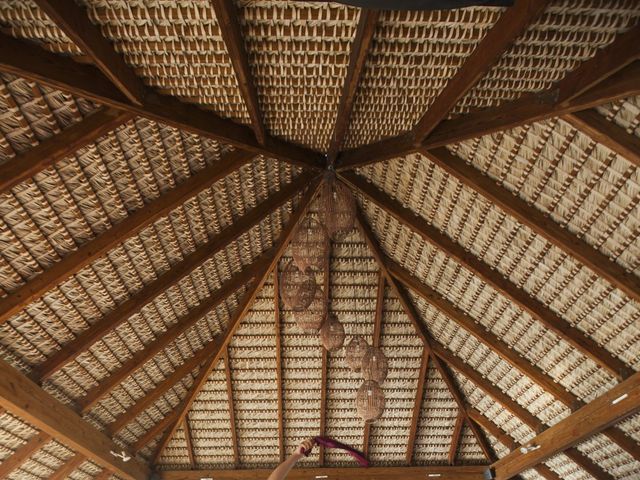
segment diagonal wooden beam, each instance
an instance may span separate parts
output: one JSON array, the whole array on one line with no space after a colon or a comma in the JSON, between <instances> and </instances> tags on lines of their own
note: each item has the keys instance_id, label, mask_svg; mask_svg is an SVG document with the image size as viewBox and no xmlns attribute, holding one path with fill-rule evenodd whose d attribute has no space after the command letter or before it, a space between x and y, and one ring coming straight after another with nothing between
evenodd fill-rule
<instances>
[{"instance_id":1,"label":"diagonal wooden beam","mask_svg":"<svg viewBox=\"0 0 640 480\"><path fill-rule=\"evenodd\" d=\"M280 190L269 197L258 206L252 209L232 224L188 255L179 263L150 283L132 297L82 332L73 340L34 369L31 377L40 381L49 377L63 366L103 337L107 333L126 321L129 317L167 289L177 284L188 274L242 235L249 231L288 201L292 199L306 188L312 176L303 173L291 183L284 186Z\"/></svg>"},{"instance_id":2,"label":"diagonal wooden beam","mask_svg":"<svg viewBox=\"0 0 640 480\"><path fill-rule=\"evenodd\" d=\"M45 391L7 363L0 359L0 406L17 416L23 419L46 434L54 438L80 454L96 463L113 471L124 478L131 480L146 480L149 476L149 469L135 459L125 463L111 455L110 450L119 451L120 447L104 434L88 423L77 414L50 394Z\"/></svg>"},{"instance_id":3,"label":"diagonal wooden beam","mask_svg":"<svg viewBox=\"0 0 640 480\"><path fill-rule=\"evenodd\" d=\"M238 20L238 12L232 0L212 0L213 5L220 31L230 57L242 96L250 116L254 132L260 144L264 144L266 135L264 125L260 111L257 92L252 76L241 30L241 26Z\"/></svg>"},{"instance_id":4,"label":"diagonal wooden beam","mask_svg":"<svg viewBox=\"0 0 640 480\"><path fill-rule=\"evenodd\" d=\"M625 129L613 122L608 120L595 109L574 112L563 115L561 118L596 141L635 165L640 167L640 140L637 136L627 132Z\"/></svg>"},{"instance_id":5,"label":"diagonal wooden beam","mask_svg":"<svg viewBox=\"0 0 640 480\"><path fill-rule=\"evenodd\" d=\"M276 379L278 400L278 437L279 455L280 463L284 461L285 457L284 426L284 401L283 382L282 347L282 322L280 306L280 285L278 267L274 268L274 308L275 316L274 320L276 351Z\"/></svg>"},{"instance_id":6,"label":"diagonal wooden beam","mask_svg":"<svg viewBox=\"0 0 640 480\"><path fill-rule=\"evenodd\" d=\"M459 412L455 423L448 454L448 465L454 465L460 441L460 439L465 422L465 415Z\"/></svg>"},{"instance_id":7,"label":"diagonal wooden beam","mask_svg":"<svg viewBox=\"0 0 640 480\"><path fill-rule=\"evenodd\" d=\"M237 428L235 416L235 410L233 394L233 386L229 353L229 347L227 346L224 350L223 361L225 369L226 385L227 396L229 412L231 437L232 439L232 444L234 455L234 463L236 469L239 465L240 461L239 447L238 443Z\"/></svg>"},{"instance_id":8,"label":"diagonal wooden beam","mask_svg":"<svg viewBox=\"0 0 640 480\"><path fill-rule=\"evenodd\" d=\"M189 424L189 420L188 415L186 415L183 424L187 453L189 459L189 463L191 470L195 469L196 464L191 429Z\"/></svg>"},{"instance_id":9,"label":"diagonal wooden beam","mask_svg":"<svg viewBox=\"0 0 640 480\"><path fill-rule=\"evenodd\" d=\"M86 461L85 457L79 454L75 454L51 475L48 480L64 480L81 465Z\"/></svg>"},{"instance_id":10,"label":"diagonal wooden beam","mask_svg":"<svg viewBox=\"0 0 640 480\"><path fill-rule=\"evenodd\" d=\"M531 24L548 6L551 0L517 0L513 7L508 8L467 58L462 66L430 106L424 115L413 128L412 132L415 144L420 144L449 113L463 96L475 86L477 82L481 79L502 56L519 36L525 32Z\"/></svg>"},{"instance_id":11,"label":"diagonal wooden beam","mask_svg":"<svg viewBox=\"0 0 640 480\"><path fill-rule=\"evenodd\" d=\"M80 49L131 102L140 105L144 100L146 89L141 79L136 76L132 69L128 66L106 38L100 33L100 28L92 23L88 17L86 9L77 4L72 0L36 0L36 3Z\"/></svg>"},{"instance_id":12,"label":"diagonal wooden beam","mask_svg":"<svg viewBox=\"0 0 640 480\"><path fill-rule=\"evenodd\" d=\"M123 220L69 254L40 274L0 300L0 324L6 322L9 318L50 289L106 253L111 249L170 211L181 205L187 200L244 165L252 158L253 154L243 151L233 151L222 160L208 167L176 186L175 188L134 212Z\"/></svg>"},{"instance_id":13,"label":"diagonal wooden beam","mask_svg":"<svg viewBox=\"0 0 640 480\"><path fill-rule=\"evenodd\" d=\"M632 415L640 411L640 372L630 377L569 416L549 428L532 439L528 444L541 447L536 450L524 454L518 450L513 451L492 465L498 480L510 478L577 444Z\"/></svg>"},{"instance_id":14,"label":"diagonal wooden beam","mask_svg":"<svg viewBox=\"0 0 640 480\"><path fill-rule=\"evenodd\" d=\"M256 269L256 280L244 296L224 331L213 340L209 348L210 354L206 359L192 387L180 404L174 411L174 413L164 418L171 418L170 425L166 428L154 455L154 463L174 433L177 427L190 409L195 399L202 387L206 382L213 367L221 357L223 349L227 346L242 320L251 307L256 296L266 281L269 274L277 264L294 234L301 219L306 213L320 185L320 178L316 178L309 186L302 198L297 208L291 216L287 225L281 233L276 244L269 251L267 259L262 266Z\"/></svg>"},{"instance_id":15,"label":"diagonal wooden beam","mask_svg":"<svg viewBox=\"0 0 640 480\"><path fill-rule=\"evenodd\" d=\"M259 144L250 128L221 117L210 111L206 111L194 105L184 103L174 97L160 95L149 89L142 105L134 105L94 67L90 65L82 65L70 58L50 53L33 44L0 34L0 71L6 72L122 110L168 125L235 146L241 149L264 155L301 166L318 170L324 168L324 157L319 153L267 135L263 146Z\"/></svg>"},{"instance_id":16,"label":"diagonal wooden beam","mask_svg":"<svg viewBox=\"0 0 640 480\"><path fill-rule=\"evenodd\" d=\"M13 187L33 177L40 172L62 159L73 154L79 149L95 141L101 136L113 130L134 117L131 113L119 111L111 108L103 108L57 134L43 141L37 145L11 159L0 166L0 194L4 193Z\"/></svg>"},{"instance_id":17,"label":"diagonal wooden beam","mask_svg":"<svg viewBox=\"0 0 640 480\"><path fill-rule=\"evenodd\" d=\"M354 40L352 44L348 69L343 86L337 112L336 121L331 139L327 156L330 165L333 165L334 161L346 135L359 83L374 36L380 12L376 10L360 9L360 16Z\"/></svg>"},{"instance_id":18,"label":"diagonal wooden beam","mask_svg":"<svg viewBox=\"0 0 640 480\"><path fill-rule=\"evenodd\" d=\"M429 363L429 350L425 347L423 350L421 365L417 385L412 416L412 418L407 446L406 457L406 463L412 466L415 449L415 445L424 396L425 388L428 375Z\"/></svg>"},{"instance_id":19,"label":"diagonal wooden beam","mask_svg":"<svg viewBox=\"0 0 640 480\"><path fill-rule=\"evenodd\" d=\"M329 361L328 352L325 348L321 348L322 353L321 368L321 383L320 387L321 391L320 406L319 436L324 436L326 429L326 413L328 398L328 363ZM323 280L324 296L324 300L328 312L331 306L330 273L332 249L332 244L329 240L327 247L323 268L324 274ZM319 451L319 465L323 468L325 461L325 450L324 446L320 446Z\"/></svg>"},{"instance_id":20,"label":"diagonal wooden beam","mask_svg":"<svg viewBox=\"0 0 640 480\"><path fill-rule=\"evenodd\" d=\"M373 342L373 347L377 348L380 346L382 333L382 324L384 309L385 280L382 271L378 271L378 283L376 297L376 307L374 323ZM369 444L371 428L371 422L365 422L363 438L363 452L367 457L369 453Z\"/></svg>"},{"instance_id":21,"label":"diagonal wooden beam","mask_svg":"<svg viewBox=\"0 0 640 480\"><path fill-rule=\"evenodd\" d=\"M622 380L632 374L633 370L603 347L569 323L542 302L531 296L527 292L470 252L391 196L379 189L365 178L353 172L342 172L340 178L402 224L408 227L423 239L443 251L457 262L472 272L544 325L616 377L617 379Z\"/></svg>"},{"instance_id":22,"label":"diagonal wooden beam","mask_svg":"<svg viewBox=\"0 0 640 480\"><path fill-rule=\"evenodd\" d=\"M21 446L12 454L0 463L0 478L8 478L9 474L20 467L20 466L51 439L51 436L40 431Z\"/></svg>"},{"instance_id":23,"label":"diagonal wooden beam","mask_svg":"<svg viewBox=\"0 0 640 480\"><path fill-rule=\"evenodd\" d=\"M634 300L640 301L640 278L631 272L627 272L621 265L613 261L606 255L558 224L540 210L528 204L522 199L480 172L444 147L421 151L425 156L448 173L492 202L504 211L560 249L577 260Z\"/></svg>"}]
</instances>

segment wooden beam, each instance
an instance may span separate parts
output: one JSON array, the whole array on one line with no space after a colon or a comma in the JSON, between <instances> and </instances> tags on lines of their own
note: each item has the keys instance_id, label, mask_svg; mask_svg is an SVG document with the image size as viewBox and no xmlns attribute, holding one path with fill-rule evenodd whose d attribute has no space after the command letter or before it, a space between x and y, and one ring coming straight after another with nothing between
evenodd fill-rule
<instances>
[{"instance_id":1,"label":"wooden beam","mask_svg":"<svg viewBox=\"0 0 640 480\"><path fill-rule=\"evenodd\" d=\"M524 471L567 449L576 445L590 437L640 411L640 373L636 373L607 392L564 419L549 428L530 441L528 444L541 447L526 454L516 450L496 462L492 466L495 471L497 480L507 479Z\"/></svg>"},{"instance_id":2,"label":"wooden beam","mask_svg":"<svg viewBox=\"0 0 640 480\"><path fill-rule=\"evenodd\" d=\"M410 429L407 445L406 458L406 462L409 466L413 464L415 445L424 396L425 387L428 375L429 363L429 349L423 348L421 365L416 390Z\"/></svg>"},{"instance_id":3,"label":"wooden beam","mask_svg":"<svg viewBox=\"0 0 640 480\"><path fill-rule=\"evenodd\" d=\"M113 475L111 471L107 470L103 470L96 476L94 480L109 480L112 476Z\"/></svg>"},{"instance_id":4,"label":"wooden beam","mask_svg":"<svg viewBox=\"0 0 640 480\"><path fill-rule=\"evenodd\" d=\"M278 437L279 455L280 463L284 461L285 457L284 426L284 401L283 382L282 347L282 323L280 305L280 297L279 274L277 266L274 270L274 308L275 316L274 321L276 349L276 377L278 401Z\"/></svg>"},{"instance_id":5,"label":"wooden beam","mask_svg":"<svg viewBox=\"0 0 640 480\"><path fill-rule=\"evenodd\" d=\"M33 44L0 34L0 71L9 73L119 109L206 137L229 144L256 154L261 154L301 166L316 169L324 169L324 157L319 153L269 136L265 138L264 146L259 144L250 128L222 118L213 112L204 110L195 105L184 103L174 97L159 95L149 89L142 105L134 105L94 67L90 65L82 65L70 58L50 53Z\"/></svg>"},{"instance_id":6,"label":"wooden beam","mask_svg":"<svg viewBox=\"0 0 640 480\"><path fill-rule=\"evenodd\" d=\"M631 272L627 272L623 267L595 248L554 221L550 217L528 203L470 165L443 147L435 149L421 151L426 157L460 181L480 194L539 235L577 260L634 300L640 301L640 278Z\"/></svg>"},{"instance_id":7,"label":"wooden beam","mask_svg":"<svg viewBox=\"0 0 640 480\"><path fill-rule=\"evenodd\" d=\"M455 461L458 448L460 441L461 434L465 423L465 414L459 412L455 423L450 445L448 456L448 465L455 465Z\"/></svg>"},{"instance_id":8,"label":"wooden beam","mask_svg":"<svg viewBox=\"0 0 640 480\"><path fill-rule=\"evenodd\" d=\"M0 463L0 478L8 478L10 473L17 469L37 451L45 445L51 438L51 436L43 432L39 432L28 440L8 457Z\"/></svg>"},{"instance_id":9,"label":"wooden beam","mask_svg":"<svg viewBox=\"0 0 640 480\"><path fill-rule=\"evenodd\" d=\"M105 255L108 251L156 220L179 206L202 190L228 175L249 161L253 155L242 151L235 151L225 156L225 158L179 184L173 189L146 205L132 213L126 218L64 257L46 270L0 300L0 324L5 322L15 314L48 291L101 256Z\"/></svg>"},{"instance_id":10,"label":"wooden beam","mask_svg":"<svg viewBox=\"0 0 640 480\"><path fill-rule=\"evenodd\" d=\"M236 469L240 464L240 459L235 412L233 393L233 387L230 362L229 353L229 348L228 345L225 349L222 361L224 362L226 381L226 386L230 423L230 427L234 457L234 464Z\"/></svg>"},{"instance_id":11,"label":"wooden beam","mask_svg":"<svg viewBox=\"0 0 640 480\"><path fill-rule=\"evenodd\" d=\"M378 273L378 282L376 298L376 308L374 322L373 342L373 347L377 348L380 346L382 333L382 323L384 311L385 279L381 269ZM363 438L363 452L367 457L369 453L369 445L371 426L371 422L365 422Z\"/></svg>"},{"instance_id":12,"label":"wooden beam","mask_svg":"<svg viewBox=\"0 0 640 480\"><path fill-rule=\"evenodd\" d=\"M206 359L192 387L180 404L169 417L172 417L171 426L165 432L154 455L155 462L180 423L190 409L193 402L201 389L206 382L213 367L219 360L222 354L238 327L241 321L250 309L256 296L266 281L269 274L274 268L288 245L296 230L300 220L306 213L319 188L321 178L316 178L309 186L296 209L291 216L288 224L281 233L276 244L270 249L267 258L271 261L265 261L263 265L256 269L255 275L256 279L251 287L244 296L224 331L214 338L209 347L210 354Z\"/></svg>"},{"instance_id":13,"label":"wooden beam","mask_svg":"<svg viewBox=\"0 0 640 480\"><path fill-rule=\"evenodd\" d=\"M15 186L33 177L40 172L62 159L73 154L81 148L95 141L101 136L113 130L134 117L128 112L124 112L109 108L103 108L58 133L1 165L0 166L0 194L3 194Z\"/></svg>"},{"instance_id":14,"label":"wooden beam","mask_svg":"<svg viewBox=\"0 0 640 480\"><path fill-rule=\"evenodd\" d=\"M101 319L90 326L84 331L79 333L77 337L34 369L32 377L41 381L51 375L103 337L107 333L126 321L129 317L170 287L178 284L180 280L232 242L253 228L284 204L289 201L306 188L313 177L303 173L291 183L283 187L256 207L252 209L232 224L188 255L179 263L150 283L128 300L124 302Z\"/></svg>"},{"instance_id":15,"label":"wooden beam","mask_svg":"<svg viewBox=\"0 0 640 480\"><path fill-rule=\"evenodd\" d=\"M106 38L102 34L99 27L93 24L90 20L85 9L77 4L72 0L36 0L36 3L70 39L78 47L131 102L141 105L145 97L146 89L141 79L136 76L132 69L128 66Z\"/></svg>"},{"instance_id":16,"label":"wooden beam","mask_svg":"<svg viewBox=\"0 0 640 480\"><path fill-rule=\"evenodd\" d=\"M561 118L565 121L597 142L616 153L636 166L640 166L640 138L633 134L629 133L623 128L612 121L608 120L595 109L592 109L565 114Z\"/></svg>"},{"instance_id":17,"label":"wooden beam","mask_svg":"<svg viewBox=\"0 0 640 480\"><path fill-rule=\"evenodd\" d=\"M212 2L221 34L231 60L241 93L250 116L254 132L260 144L264 144L266 135L264 125L260 111L257 92L252 76L241 30L241 26L238 20L238 12L232 0L213 0Z\"/></svg>"},{"instance_id":18,"label":"wooden beam","mask_svg":"<svg viewBox=\"0 0 640 480\"><path fill-rule=\"evenodd\" d=\"M353 172L344 172L340 174L342 180L355 189L402 224L408 227L423 239L443 251L450 257L476 275L548 328L620 380L627 378L634 371L622 361L578 329L574 327L542 302L531 296L524 290L477 257L408 208L361 176Z\"/></svg>"},{"instance_id":19,"label":"wooden beam","mask_svg":"<svg viewBox=\"0 0 640 480\"><path fill-rule=\"evenodd\" d=\"M380 12L376 10L361 9L359 21L351 48L349 64L342 90L336 117L336 121L331 139L327 156L330 166L333 164L347 132L358 86L375 33Z\"/></svg>"},{"instance_id":20,"label":"wooden beam","mask_svg":"<svg viewBox=\"0 0 640 480\"><path fill-rule=\"evenodd\" d=\"M190 428L188 414L183 421L183 425L185 437L186 447L189 460L189 464L191 469L195 469L196 463L191 430Z\"/></svg>"},{"instance_id":21,"label":"wooden beam","mask_svg":"<svg viewBox=\"0 0 640 480\"><path fill-rule=\"evenodd\" d=\"M327 388L328 380L328 351L321 347L322 354L321 367L321 386L320 413L319 436L324 436L326 429L326 418L327 400L328 392ZM324 300L328 312L331 306L330 274L332 247L331 241L329 241L327 247L323 268L324 272L323 282L324 294ZM319 465L323 468L325 461L325 450L324 446L320 446L319 451Z\"/></svg>"},{"instance_id":22,"label":"wooden beam","mask_svg":"<svg viewBox=\"0 0 640 480\"><path fill-rule=\"evenodd\" d=\"M0 406L47 434L94 462L113 471L124 478L132 480L146 480L150 473L146 466L133 459L125 463L111 455L110 450L118 451L122 449L109 438L85 421L76 413L45 391L7 363L0 359Z\"/></svg>"},{"instance_id":23,"label":"wooden beam","mask_svg":"<svg viewBox=\"0 0 640 480\"><path fill-rule=\"evenodd\" d=\"M305 480L317 478L326 478L330 480L425 480L430 475L446 480L483 480L486 466L455 466L401 467L338 468L295 468L287 475L287 480ZM214 470L188 471L159 471L161 480L199 480L209 476L218 480L262 480L268 477L272 470L266 469L253 469L249 470Z\"/></svg>"},{"instance_id":24,"label":"wooden beam","mask_svg":"<svg viewBox=\"0 0 640 480\"><path fill-rule=\"evenodd\" d=\"M456 74L448 81L446 86L436 98L423 116L414 127L412 131L415 143L420 144L449 113L463 96L473 88L477 83L503 55L518 37L522 35L546 8L551 0L517 0L513 7L508 8L467 58Z\"/></svg>"},{"instance_id":25,"label":"wooden beam","mask_svg":"<svg viewBox=\"0 0 640 480\"><path fill-rule=\"evenodd\" d=\"M68 460L50 476L48 480L64 480L81 465L86 461L85 457L79 454L75 454Z\"/></svg>"}]
</instances>

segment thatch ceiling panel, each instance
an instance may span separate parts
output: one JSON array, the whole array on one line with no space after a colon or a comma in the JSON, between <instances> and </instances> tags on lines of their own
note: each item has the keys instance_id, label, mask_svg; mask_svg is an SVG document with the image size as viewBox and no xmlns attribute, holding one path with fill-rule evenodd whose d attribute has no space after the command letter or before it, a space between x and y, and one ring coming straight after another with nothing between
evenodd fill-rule
<instances>
[{"instance_id":1,"label":"thatch ceiling panel","mask_svg":"<svg viewBox=\"0 0 640 480\"><path fill-rule=\"evenodd\" d=\"M627 132L632 133L636 136L640 136L640 96L637 96L619 100L613 103L604 105L597 107L597 110L609 120L625 129Z\"/></svg>"}]
</instances>

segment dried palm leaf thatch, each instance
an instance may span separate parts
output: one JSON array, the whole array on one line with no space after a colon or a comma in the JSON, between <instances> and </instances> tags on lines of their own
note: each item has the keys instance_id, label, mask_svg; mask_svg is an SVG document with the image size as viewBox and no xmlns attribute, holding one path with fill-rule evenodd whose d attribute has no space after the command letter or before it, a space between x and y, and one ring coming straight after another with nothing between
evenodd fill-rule
<instances>
[{"instance_id":1,"label":"dried palm leaf thatch","mask_svg":"<svg viewBox=\"0 0 640 480\"><path fill-rule=\"evenodd\" d=\"M336 351L343 347L345 337L345 330L343 324L332 314L328 314L325 322L320 329L320 337L322 345L329 351Z\"/></svg>"},{"instance_id":2,"label":"dried palm leaf thatch","mask_svg":"<svg viewBox=\"0 0 640 480\"><path fill-rule=\"evenodd\" d=\"M307 309L313 301L318 287L313 272L309 269L303 271L296 266L293 260L290 260L281 273L281 280L280 293L283 303L289 308L295 311L301 311Z\"/></svg>"},{"instance_id":3,"label":"dried palm leaf thatch","mask_svg":"<svg viewBox=\"0 0 640 480\"><path fill-rule=\"evenodd\" d=\"M325 227L330 238L334 240L339 240L343 238L354 228L356 209L355 199L348 187L336 180L335 175L332 174L327 176L323 185L320 198L320 210L321 220Z\"/></svg>"},{"instance_id":4,"label":"dried palm leaf thatch","mask_svg":"<svg viewBox=\"0 0 640 480\"><path fill-rule=\"evenodd\" d=\"M326 230L323 225L308 214L302 221L294 238L291 244L291 251L293 259L296 265L300 270L304 271L308 268L322 269L328 246L329 239Z\"/></svg>"},{"instance_id":5,"label":"dried palm leaf thatch","mask_svg":"<svg viewBox=\"0 0 640 480\"><path fill-rule=\"evenodd\" d=\"M385 397L382 389L376 381L368 380L362 384L357 393L356 402L356 409L359 416L366 422L373 422L381 417L385 406Z\"/></svg>"},{"instance_id":6,"label":"dried palm leaf thatch","mask_svg":"<svg viewBox=\"0 0 640 480\"><path fill-rule=\"evenodd\" d=\"M362 372L364 380L371 380L381 384L386 379L388 371L388 362L385 355L380 348L370 347L364 354L362 360Z\"/></svg>"},{"instance_id":7,"label":"dried palm leaf thatch","mask_svg":"<svg viewBox=\"0 0 640 480\"><path fill-rule=\"evenodd\" d=\"M369 350L369 345L362 335L357 335L352 338L346 348L345 358L346 362L353 372L360 372L362 367L362 363L364 355Z\"/></svg>"},{"instance_id":8,"label":"dried palm leaf thatch","mask_svg":"<svg viewBox=\"0 0 640 480\"><path fill-rule=\"evenodd\" d=\"M325 301L323 289L319 286L317 286L314 297L310 305L306 309L299 311L294 311L293 314L297 325L304 333L315 333L320 329L326 317L327 311L327 306Z\"/></svg>"}]
</instances>

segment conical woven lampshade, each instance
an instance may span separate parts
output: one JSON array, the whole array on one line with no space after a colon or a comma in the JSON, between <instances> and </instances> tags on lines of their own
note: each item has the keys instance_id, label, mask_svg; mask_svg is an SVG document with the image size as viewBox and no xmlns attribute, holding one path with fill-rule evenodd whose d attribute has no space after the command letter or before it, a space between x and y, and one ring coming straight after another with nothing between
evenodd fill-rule
<instances>
[{"instance_id":1,"label":"conical woven lampshade","mask_svg":"<svg viewBox=\"0 0 640 480\"><path fill-rule=\"evenodd\" d=\"M302 221L294 238L291 244L292 257L298 268L303 271L309 268L322 269L325 258L329 240L324 226L309 215L307 215Z\"/></svg>"},{"instance_id":2,"label":"conical woven lampshade","mask_svg":"<svg viewBox=\"0 0 640 480\"><path fill-rule=\"evenodd\" d=\"M345 357L346 362L353 372L361 372L363 356L369 348L367 341L361 336L357 334L349 343L346 348Z\"/></svg>"},{"instance_id":3,"label":"conical woven lampshade","mask_svg":"<svg viewBox=\"0 0 640 480\"><path fill-rule=\"evenodd\" d=\"M320 329L320 337L322 345L329 351L334 351L339 350L343 346L345 338L345 329L341 322L332 314L328 314L325 322Z\"/></svg>"},{"instance_id":4,"label":"conical woven lampshade","mask_svg":"<svg viewBox=\"0 0 640 480\"><path fill-rule=\"evenodd\" d=\"M307 309L314 300L317 286L314 274L310 269L303 271L298 268L292 260L285 267L281 274L280 283L280 293L283 303L289 308L295 311L301 311Z\"/></svg>"},{"instance_id":5,"label":"conical woven lampshade","mask_svg":"<svg viewBox=\"0 0 640 480\"><path fill-rule=\"evenodd\" d=\"M359 416L366 422L371 422L380 418L384 412L385 402L385 397L382 389L375 381L365 381L359 389L357 393L356 402L356 409Z\"/></svg>"},{"instance_id":6,"label":"conical woven lampshade","mask_svg":"<svg viewBox=\"0 0 640 480\"><path fill-rule=\"evenodd\" d=\"M316 333L321 327L326 318L326 313L327 309L323 289L318 286L315 292L314 298L310 305L305 309L301 311L294 311L293 315L297 325L304 333Z\"/></svg>"},{"instance_id":7,"label":"conical woven lampshade","mask_svg":"<svg viewBox=\"0 0 640 480\"><path fill-rule=\"evenodd\" d=\"M354 227L355 221L356 207L355 200L350 190L342 183L337 181L334 175L327 178L323 184L320 200L320 217L331 239L338 240L347 235Z\"/></svg>"},{"instance_id":8,"label":"conical woven lampshade","mask_svg":"<svg viewBox=\"0 0 640 480\"><path fill-rule=\"evenodd\" d=\"M364 380L371 380L381 384L386 379L388 371L388 362L384 354L380 348L370 347L364 354L362 360L362 372Z\"/></svg>"}]
</instances>

